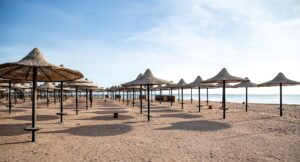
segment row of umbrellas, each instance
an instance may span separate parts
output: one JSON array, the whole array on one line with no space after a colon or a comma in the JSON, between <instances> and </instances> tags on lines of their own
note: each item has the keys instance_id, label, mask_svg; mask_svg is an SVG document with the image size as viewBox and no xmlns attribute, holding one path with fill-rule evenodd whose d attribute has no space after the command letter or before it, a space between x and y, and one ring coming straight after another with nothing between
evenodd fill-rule
<instances>
[{"instance_id":1,"label":"row of umbrellas","mask_svg":"<svg viewBox=\"0 0 300 162\"><path fill-rule=\"evenodd\" d=\"M36 111L37 89L38 89L37 82L46 82L46 83L40 87L48 89L57 88L47 82L60 82L60 112L56 114L61 116L61 123L63 120L63 116L67 114L63 112L63 90L64 86L75 88L76 98L76 114L78 114L78 88L86 88L86 95L88 91L99 88L91 82L83 78L83 74L81 72L67 68L61 65L59 66L47 62L40 50L35 47L29 54L19 61L0 64L0 78L7 80L8 84L9 94L13 83L31 82L32 86L32 122L31 126L24 129L32 132L32 141L35 141L36 133L39 129L36 125ZM221 86L223 88L222 99L223 118L225 119L226 111L226 87L228 87L227 83L241 83L236 86L249 88L254 85L247 78L243 78L230 75L224 67L216 76L206 80L202 80L200 76L193 82L187 85L182 78L177 85L169 81L161 79L154 76L150 69L147 69L144 74L139 74L137 78L132 81L122 84L123 90L128 89L139 89L141 96L143 88L146 88L147 92L147 107L148 114L147 116L149 122L150 120L150 89L156 86L161 90L164 86L173 89L180 89L183 94L183 88L189 87L201 89L202 88L209 88ZM299 82L288 79L280 72L273 80L257 85L260 86L280 86L280 114L282 117L282 86L295 85L300 84ZM142 97L140 97L140 101L141 113L142 111ZM200 102L199 104L199 111L200 109ZM183 101L182 103L181 102L183 108Z\"/></svg>"},{"instance_id":2,"label":"row of umbrellas","mask_svg":"<svg viewBox=\"0 0 300 162\"><path fill-rule=\"evenodd\" d=\"M70 87L75 87L76 91L76 112L78 112L78 106L77 93L78 87L84 87L88 89L97 88L93 83L87 80L83 79L83 75L81 72L67 68L62 65L58 66L47 62L45 58L41 52L38 48L34 48L29 54L19 61L0 64L0 79L1 77L4 83L4 79L8 82L9 93L10 95L11 85L14 82L31 82L32 86L32 122L31 127L24 128L24 130L32 132L32 141L34 142L36 139L36 133L39 129L36 125L36 111L37 89L38 89L37 82L46 82L41 88L52 89L56 88L47 82L60 82L60 112L56 114L61 116L61 122L63 122L63 115L67 115L63 111L63 89L64 83Z\"/></svg>"},{"instance_id":3,"label":"row of umbrellas","mask_svg":"<svg viewBox=\"0 0 300 162\"><path fill-rule=\"evenodd\" d=\"M247 112L248 108L248 87L259 87L276 86L280 86L280 116L282 116L282 86L300 85L300 82L294 81L286 78L283 73L279 73L275 78L270 81L261 84L257 84L253 83L247 78L243 78L231 75L224 67L217 75L209 79L203 80L199 75L192 83L188 84L182 79L176 84L172 83L172 82L157 78L153 75L150 69L147 69L143 75L139 74L135 80L125 83L120 87L115 87L114 91L115 90L120 89L128 89L135 88L139 87L141 96L142 92L142 88L146 86L147 94L147 99L148 121L150 121L150 93L149 95L150 90L160 90L160 98L161 96L161 89L170 89L171 95L172 97L172 89L181 89L181 106L183 109L183 88L198 88L199 102L198 106L200 112L200 88L215 88L222 87L222 102L223 118L226 119L226 88L235 88L244 87L246 90L246 102L245 106ZM142 113L142 97L140 97L140 108ZM239 83L232 86L227 83ZM171 102L172 105L172 99Z\"/></svg>"}]
</instances>

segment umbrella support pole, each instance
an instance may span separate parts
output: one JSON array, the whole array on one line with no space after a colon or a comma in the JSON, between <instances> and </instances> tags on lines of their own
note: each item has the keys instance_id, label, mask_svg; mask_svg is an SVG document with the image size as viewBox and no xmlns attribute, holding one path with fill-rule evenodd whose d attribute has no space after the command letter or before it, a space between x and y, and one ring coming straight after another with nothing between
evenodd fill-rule
<instances>
[{"instance_id":1,"label":"umbrella support pole","mask_svg":"<svg viewBox=\"0 0 300 162\"><path fill-rule=\"evenodd\" d=\"M63 123L63 116L66 115L67 115L67 114L63 112L63 82L61 82L61 83L60 87L61 85L60 90L60 112L55 114L60 115L60 123Z\"/></svg>"},{"instance_id":2,"label":"umbrella support pole","mask_svg":"<svg viewBox=\"0 0 300 162\"><path fill-rule=\"evenodd\" d=\"M142 114L142 107L143 109L142 104L142 85L140 85L140 114Z\"/></svg>"},{"instance_id":3,"label":"umbrella support pole","mask_svg":"<svg viewBox=\"0 0 300 162\"><path fill-rule=\"evenodd\" d=\"M200 85L198 88L198 101L199 113L201 110L201 96Z\"/></svg>"},{"instance_id":4,"label":"umbrella support pole","mask_svg":"<svg viewBox=\"0 0 300 162\"><path fill-rule=\"evenodd\" d=\"M193 101L193 97L192 94L193 96L192 88L191 89L191 104Z\"/></svg>"},{"instance_id":5,"label":"umbrella support pole","mask_svg":"<svg viewBox=\"0 0 300 162\"><path fill-rule=\"evenodd\" d=\"M9 89L8 93L9 107L9 114L10 114L12 109L11 98L11 80L9 80Z\"/></svg>"},{"instance_id":6,"label":"umbrella support pole","mask_svg":"<svg viewBox=\"0 0 300 162\"><path fill-rule=\"evenodd\" d=\"M282 83L280 83L280 109L279 107L280 111L280 116L283 116L282 107Z\"/></svg>"},{"instance_id":7,"label":"umbrella support pole","mask_svg":"<svg viewBox=\"0 0 300 162\"><path fill-rule=\"evenodd\" d=\"M173 101L172 92L172 88L170 89L171 97L170 96L171 103L171 107L173 105Z\"/></svg>"},{"instance_id":8,"label":"umbrella support pole","mask_svg":"<svg viewBox=\"0 0 300 162\"><path fill-rule=\"evenodd\" d=\"M225 82L223 79L223 89L222 100L223 114L223 119L227 118L226 117L226 99L225 96L226 98L225 93L226 93L225 88Z\"/></svg>"},{"instance_id":9,"label":"umbrella support pole","mask_svg":"<svg viewBox=\"0 0 300 162\"><path fill-rule=\"evenodd\" d=\"M40 128L36 128L36 107L37 91L37 67L33 67L33 85L32 90L33 88L32 94L33 92L32 97L32 126L30 127L24 128L25 131L31 131L32 133L32 142L35 142L36 138L36 131L40 130L38 129Z\"/></svg>"},{"instance_id":10,"label":"umbrella support pole","mask_svg":"<svg viewBox=\"0 0 300 162\"><path fill-rule=\"evenodd\" d=\"M208 96L208 88L206 88L206 105L208 106L209 101Z\"/></svg>"},{"instance_id":11,"label":"umbrella support pole","mask_svg":"<svg viewBox=\"0 0 300 162\"><path fill-rule=\"evenodd\" d=\"M248 110L248 87L244 88L246 89L246 104L245 107L247 113Z\"/></svg>"},{"instance_id":12,"label":"umbrella support pole","mask_svg":"<svg viewBox=\"0 0 300 162\"><path fill-rule=\"evenodd\" d=\"M183 110L183 103L184 105L183 100L183 87L181 87L181 107Z\"/></svg>"},{"instance_id":13,"label":"umbrella support pole","mask_svg":"<svg viewBox=\"0 0 300 162\"><path fill-rule=\"evenodd\" d=\"M135 102L135 92L133 87L133 100L132 105L134 108Z\"/></svg>"},{"instance_id":14,"label":"umbrella support pole","mask_svg":"<svg viewBox=\"0 0 300 162\"><path fill-rule=\"evenodd\" d=\"M150 121L150 97L149 99L150 95L150 86L148 83L147 87L147 91L148 101L148 113L147 118L148 116L148 121Z\"/></svg>"}]
</instances>

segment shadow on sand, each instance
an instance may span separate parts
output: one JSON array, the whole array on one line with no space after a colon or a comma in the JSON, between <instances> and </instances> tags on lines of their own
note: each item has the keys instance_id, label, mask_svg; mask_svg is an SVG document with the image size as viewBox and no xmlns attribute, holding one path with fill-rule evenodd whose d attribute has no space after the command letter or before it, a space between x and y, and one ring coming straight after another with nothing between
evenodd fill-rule
<instances>
[{"instance_id":1,"label":"shadow on sand","mask_svg":"<svg viewBox=\"0 0 300 162\"><path fill-rule=\"evenodd\" d=\"M168 117L173 118L178 118L187 119L194 118L198 118L203 117L201 115L197 115L184 113L179 113L175 114L163 114L159 116L162 117L170 118Z\"/></svg>"},{"instance_id":2,"label":"shadow on sand","mask_svg":"<svg viewBox=\"0 0 300 162\"><path fill-rule=\"evenodd\" d=\"M120 113L128 113L128 111L120 110L113 110L115 111L109 110L108 111L104 110L106 111L102 111L90 112L86 112L89 113L102 114L107 114Z\"/></svg>"},{"instance_id":3,"label":"shadow on sand","mask_svg":"<svg viewBox=\"0 0 300 162\"><path fill-rule=\"evenodd\" d=\"M40 132L43 133L67 133L72 135L83 136L93 137L102 136L111 136L120 135L128 132L132 130L132 127L128 125L122 124L108 124L104 125L91 125L81 126L70 128L65 130L49 132Z\"/></svg>"},{"instance_id":4,"label":"shadow on sand","mask_svg":"<svg viewBox=\"0 0 300 162\"><path fill-rule=\"evenodd\" d=\"M58 116L54 115L37 115L37 121L45 121L54 120L58 119ZM11 119L18 120L23 120L30 121L32 120L32 116L30 115L26 115L22 116L16 116L11 118Z\"/></svg>"},{"instance_id":5,"label":"shadow on sand","mask_svg":"<svg viewBox=\"0 0 300 162\"><path fill-rule=\"evenodd\" d=\"M20 112L24 112L28 110L25 110L12 108L12 109L11 113ZM5 112L9 113L8 107L7 109L0 109L0 112Z\"/></svg>"},{"instance_id":6,"label":"shadow on sand","mask_svg":"<svg viewBox=\"0 0 300 162\"><path fill-rule=\"evenodd\" d=\"M31 125L30 123L26 124L0 124L0 136L13 136L25 134L28 134L28 132L23 130L23 128L27 127Z\"/></svg>"},{"instance_id":7,"label":"shadow on sand","mask_svg":"<svg viewBox=\"0 0 300 162\"><path fill-rule=\"evenodd\" d=\"M159 130L181 130L198 131L215 131L225 129L227 129L231 127L231 125L226 123L215 122L215 121L200 120L198 121L188 121L173 123L172 124L170 127L156 129Z\"/></svg>"},{"instance_id":8,"label":"shadow on sand","mask_svg":"<svg viewBox=\"0 0 300 162\"><path fill-rule=\"evenodd\" d=\"M107 120L105 121L112 120L122 120L133 119L134 117L126 115L120 115L120 113L117 119L115 119L113 118L113 114L111 115L95 116L95 117L80 119L74 119L77 120Z\"/></svg>"}]
</instances>

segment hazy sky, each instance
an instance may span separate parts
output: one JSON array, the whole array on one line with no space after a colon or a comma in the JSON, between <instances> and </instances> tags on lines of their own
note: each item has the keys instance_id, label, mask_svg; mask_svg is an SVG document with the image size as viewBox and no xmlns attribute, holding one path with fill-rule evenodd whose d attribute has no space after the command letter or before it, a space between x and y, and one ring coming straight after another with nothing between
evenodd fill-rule
<instances>
[{"instance_id":1,"label":"hazy sky","mask_svg":"<svg viewBox=\"0 0 300 162\"><path fill-rule=\"evenodd\" d=\"M288 78L300 81L300 0L294 0L153 0L149 1L133 0L74 0L70 1L54 0L45 1L39 0L0 0L0 63L19 60L35 47L39 47L49 62L59 65L63 64L67 67L81 71L86 77L100 85L105 86L117 85L134 79L140 72L144 72L146 68L151 68L155 75L160 78L177 82L183 77L188 83L194 80L198 74L204 79L212 77L225 66L232 75L250 78L253 82L260 83L273 79L278 72L283 72ZM252 90L253 93L278 93L278 88L262 88ZM285 93L300 93L300 86L283 88ZM233 93L244 92L243 90L229 90Z\"/></svg>"}]
</instances>

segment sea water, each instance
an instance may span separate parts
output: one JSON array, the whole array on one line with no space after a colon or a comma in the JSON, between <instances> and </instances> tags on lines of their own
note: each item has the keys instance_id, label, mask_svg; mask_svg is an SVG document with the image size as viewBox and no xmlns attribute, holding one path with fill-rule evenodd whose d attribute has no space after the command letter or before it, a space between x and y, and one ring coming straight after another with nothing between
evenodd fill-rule
<instances>
[{"instance_id":1,"label":"sea water","mask_svg":"<svg viewBox=\"0 0 300 162\"><path fill-rule=\"evenodd\" d=\"M262 103L275 104L279 104L280 99L279 98L279 93L278 95L268 94L248 94L248 103ZM284 94L282 100L283 100L283 104L295 104L300 105L300 94ZM245 94L226 94L226 101L229 102L235 102L240 103L245 102ZM208 98L210 102L211 101L222 101L222 94L209 94ZM184 100L190 100L191 98L191 94L184 94L183 97ZM204 93L205 94L201 94L201 99L202 101L206 101L206 94ZM198 94L192 94L193 100L198 100ZM178 96L176 93L172 95L176 97L177 100ZM180 98L181 100L181 96L180 94Z\"/></svg>"}]
</instances>

